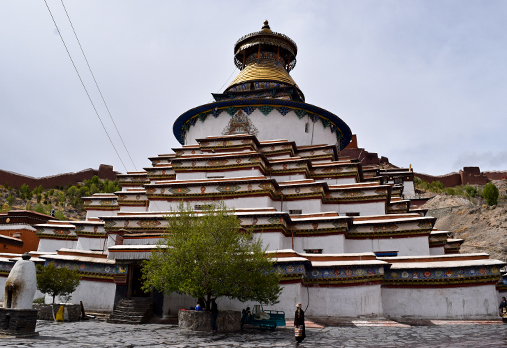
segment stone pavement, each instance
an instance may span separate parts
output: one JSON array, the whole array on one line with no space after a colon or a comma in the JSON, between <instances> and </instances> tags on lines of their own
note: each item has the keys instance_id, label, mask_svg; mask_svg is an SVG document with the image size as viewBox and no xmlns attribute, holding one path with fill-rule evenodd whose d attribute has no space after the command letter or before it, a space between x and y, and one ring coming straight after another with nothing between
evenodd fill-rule
<instances>
[{"instance_id":1,"label":"stone pavement","mask_svg":"<svg viewBox=\"0 0 507 348\"><path fill-rule=\"evenodd\" d=\"M273 348L282 347L296 347L291 327L281 327L273 331L253 329L245 329L241 332L230 334L213 334L206 332L195 332L180 330L176 325L166 324L155 324L133 325L111 324L99 321L90 321L58 323L45 321L38 321L37 327L40 337L35 339L20 339L0 337L0 347L32 348L53 347L120 347L124 348L145 347L155 348L160 347L246 347L250 348L267 347ZM462 347L507 347L507 325L499 321L450 322L444 321L406 322L401 323L392 321L370 321L364 320L333 323L340 326L324 326L317 323L308 323L306 340L297 346L302 348L319 347L401 347L408 348L417 347L421 348Z\"/></svg>"}]
</instances>

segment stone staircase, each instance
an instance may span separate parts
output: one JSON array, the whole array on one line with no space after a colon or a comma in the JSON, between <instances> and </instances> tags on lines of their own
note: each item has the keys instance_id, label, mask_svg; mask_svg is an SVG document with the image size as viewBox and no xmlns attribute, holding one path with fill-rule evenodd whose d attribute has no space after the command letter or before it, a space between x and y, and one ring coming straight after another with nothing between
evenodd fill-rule
<instances>
[{"instance_id":1,"label":"stone staircase","mask_svg":"<svg viewBox=\"0 0 507 348\"><path fill-rule=\"evenodd\" d=\"M108 323L125 324L139 324L148 322L153 315L153 306L151 298L131 298L129 299L123 299L119 302L107 321Z\"/></svg>"}]
</instances>

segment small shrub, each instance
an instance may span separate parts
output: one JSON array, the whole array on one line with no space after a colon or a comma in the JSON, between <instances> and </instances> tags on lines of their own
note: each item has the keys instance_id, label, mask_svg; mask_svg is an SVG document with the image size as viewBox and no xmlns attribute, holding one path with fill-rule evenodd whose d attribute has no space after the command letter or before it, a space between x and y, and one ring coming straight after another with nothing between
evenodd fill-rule
<instances>
[{"instance_id":1,"label":"small shrub","mask_svg":"<svg viewBox=\"0 0 507 348\"><path fill-rule=\"evenodd\" d=\"M456 193L454 188L452 188L448 187L450 188L445 188L444 192L448 195L455 195Z\"/></svg>"},{"instance_id":2,"label":"small shrub","mask_svg":"<svg viewBox=\"0 0 507 348\"><path fill-rule=\"evenodd\" d=\"M45 302L45 298L43 297L36 299L33 300L33 303L38 304L44 304Z\"/></svg>"},{"instance_id":3,"label":"small shrub","mask_svg":"<svg viewBox=\"0 0 507 348\"><path fill-rule=\"evenodd\" d=\"M474 198L477 194L477 188L474 186L472 186L468 184L465 187L465 191L468 197Z\"/></svg>"},{"instance_id":4,"label":"small shrub","mask_svg":"<svg viewBox=\"0 0 507 348\"><path fill-rule=\"evenodd\" d=\"M498 203L499 191L497 187L491 182L487 184L486 184L483 191L483 195L486 201L489 206L495 205Z\"/></svg>"}]
</instances>

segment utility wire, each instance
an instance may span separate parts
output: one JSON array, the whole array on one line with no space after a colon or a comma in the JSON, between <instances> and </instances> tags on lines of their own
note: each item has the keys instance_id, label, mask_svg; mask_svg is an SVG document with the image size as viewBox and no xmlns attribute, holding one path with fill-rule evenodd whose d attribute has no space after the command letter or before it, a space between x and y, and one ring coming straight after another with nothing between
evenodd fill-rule
<instances>
[{"instance_id":1,"label":"utility wire","mask_svg":"<svg viewBox=\"0 0 507 348\"><path fill-rule=\"evenodd\" d=\"M219 93L222 89L227 83L231 78L235 72L236 71L236 67L235 67L231 74L223 85L222 85L218 91ZM213 100L213 96L209 101L208 103L212 101Z\"/></svg>"},{"instance_id":2,"label":"utility wire","mask_svg":"<svg viewBox=\"0 0 507 348\"><path fill-rule=\"evenodd\" d=\"M126 172L128 171L117 150L113 143L111 138L108 133L92 100L89 94L81 77L64 40L58 27L46 0L44 1L52 19L55 26L63 44L71 61L74 68L78 76L92 106L109 140L122 164Z\"/></svg>"},{"instance_id":3,"label":"utility wire","mask_svg":"<svg viewBox=\"0 0 507 348\"><path fill-rule=\"evenodd\" d=\"M87 65L92 76L96 86L102 99L107 111L120 139L136 171L137 171L137 167L136 167L128 150L116 125L112 116L105 100L97 82L91 68L83 49L79 40L76 32L74 28L65 6L63 0L61 0L62 5L64 9L68 19L76 38Z\"/></svg>"}]
</instances>

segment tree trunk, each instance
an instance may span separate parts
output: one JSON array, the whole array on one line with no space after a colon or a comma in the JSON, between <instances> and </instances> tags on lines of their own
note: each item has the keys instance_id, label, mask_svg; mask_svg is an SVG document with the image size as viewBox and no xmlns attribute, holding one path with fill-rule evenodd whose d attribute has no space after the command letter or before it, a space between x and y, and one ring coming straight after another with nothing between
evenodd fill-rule
<instances>
[{"instance_id":1,"label":"tree trunk","mask_svg":"<svg viewBox=\"0 0 507 348\"><path fill-rule=\"evenodd\" d=\"M208 292L207 295L206 306L206 310L209 311L210 311L211 299L211 292Z\"/></svg>"}]
</instances>

